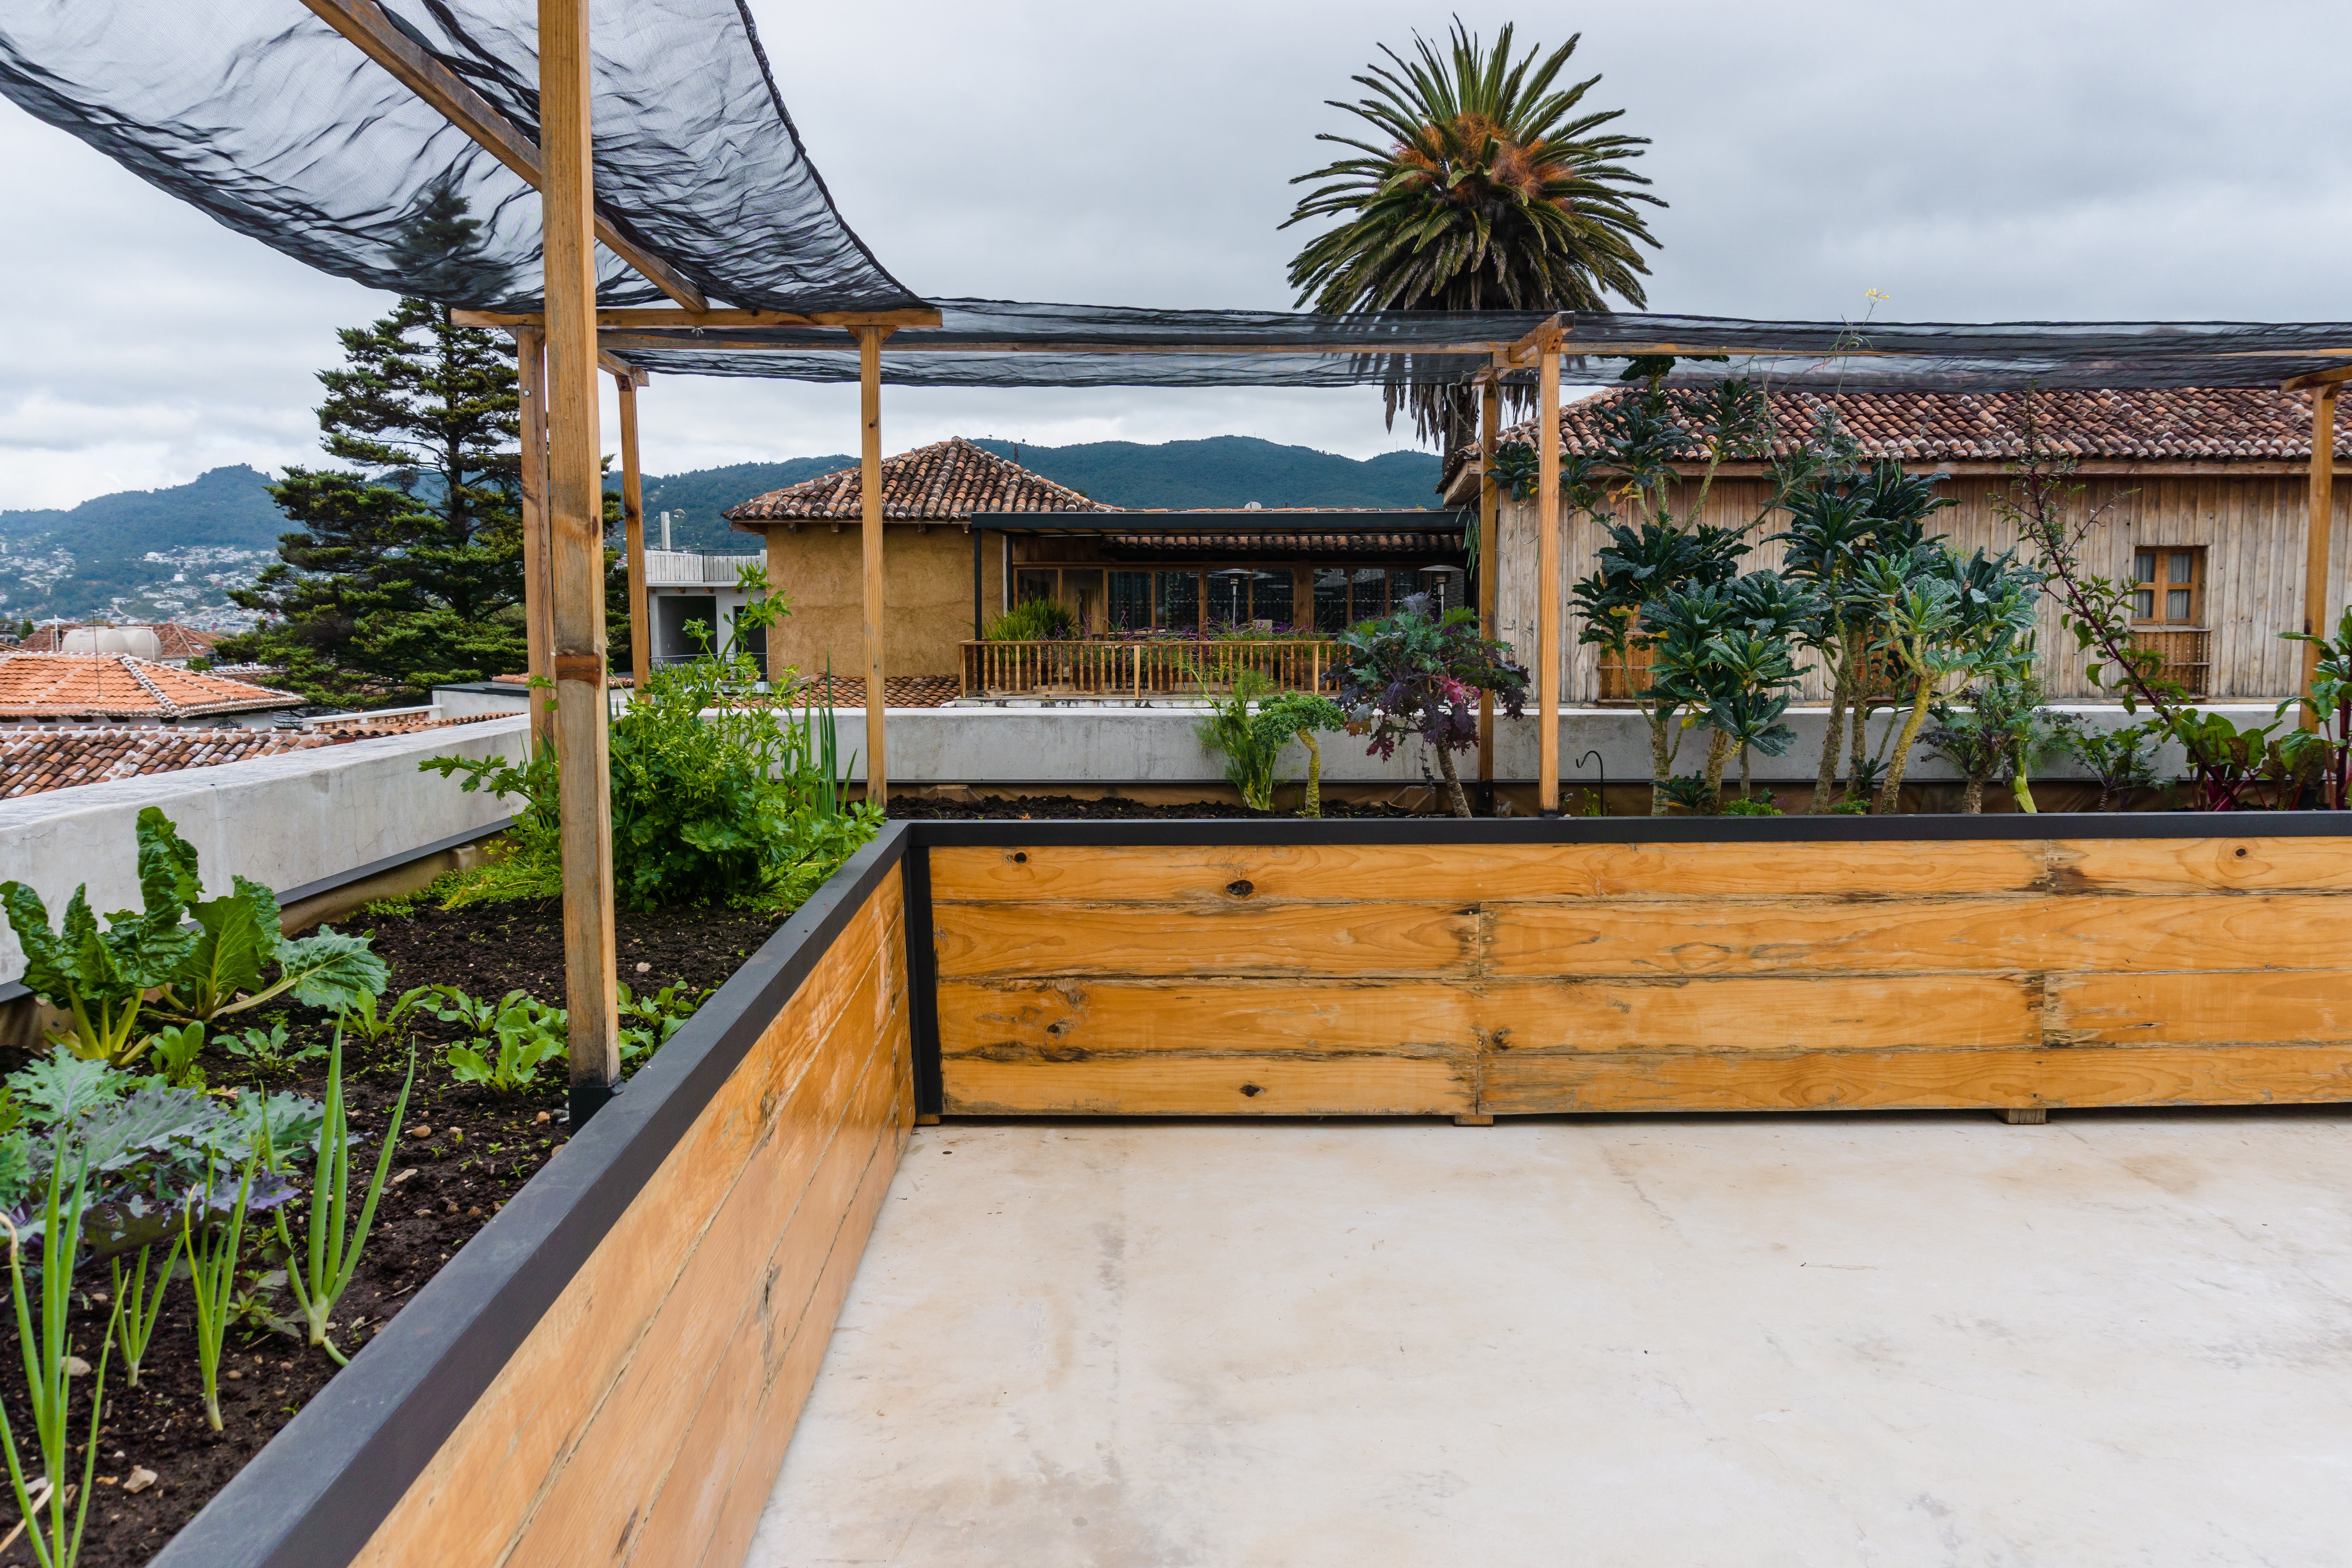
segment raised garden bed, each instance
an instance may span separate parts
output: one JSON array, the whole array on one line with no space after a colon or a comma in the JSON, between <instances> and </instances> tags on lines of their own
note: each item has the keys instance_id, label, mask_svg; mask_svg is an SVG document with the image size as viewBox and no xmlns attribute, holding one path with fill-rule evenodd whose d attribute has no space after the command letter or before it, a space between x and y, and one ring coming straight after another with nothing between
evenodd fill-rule
<instances>
[{"instance_id":1,"label":"raised garden bed","mask_svg":"<svg viewBox=\"0 0 2352 1568\"><path fill-rule=\"evenodd\" d=\"M169 1291L137 1390L110 1376L103 1455L81 1562L90 1568L132 1568L146 1562L338 1372L328 1355L295 1336L261 1328L231 1333L221 1392L226 1430L214 1434L203 1419L191 1299L184 1281ZM432 1276L520 1190L569 1136L560 1062L532 1090L504 1096L455 1081L442 1059L444 1047L467 1039L467 1030L425 1014L414 1026L418 1068L395 1174L337 1319L346 1350L380 1333ZM508 903L349 919L346 929L373 931L375 950L390 965L393 995L417 984L447 984L492 1000L515 988L559 1004L563 994L560 910L551 906ZM620 978L641 992L674 984L689 995L719 986L782 922L717 909L619 916ZM407 1072L407 1048L390 1041L374 1048L346 1044L346 1097L358 1129L381 1131ZM215 1051L203 1060L211 1087L323 1096L324 1058L273 1071ZM95 1347L107 1325L106 1269L89 1272L69 1330L79 1344ZM283 1017L290 1053L327 1041L332 1020L310 1008L262 1012L263 1028ZM31 1430L20 1379L0 1380L0 1399L18 1434ZM0 1314L0 1365L20 1365L14 1320ZM0 1564L31 1563L30 1546L20 1537ZM282 1287L266 1297L279 1316L294 1310ZM142 1469L157 1479L126 1493L122 1484Z\"/></svg>"},{"instance_id":2,"label":"raised garden bed","mask_svg":"<svg viewBox=\"0 0 2352 1568\"><path fill-rule=\"evenodd\" d=\"M511 1562L735 1563L744 1551L908 1130L919 1114L1438 1115L1948 1107L1995 1110L2352 1100L2352 1026L2338 958L2352 932L2352 836L2325 813L2240 816L1454 821L893 822L743 966L618 1099L547 1163L166 1551L165 1566Z\"/></svg>"}]
</instances>

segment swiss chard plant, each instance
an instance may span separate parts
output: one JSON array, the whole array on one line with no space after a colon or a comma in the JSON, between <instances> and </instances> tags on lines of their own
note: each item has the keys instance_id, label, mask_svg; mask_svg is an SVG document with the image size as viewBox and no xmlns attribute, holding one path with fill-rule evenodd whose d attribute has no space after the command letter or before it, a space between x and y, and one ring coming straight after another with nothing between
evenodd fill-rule
<instances>
[{"instance_id":1,"label":"swiss chard plant","mask_svg":"<svg viewBox=\"0 0 2352 1568\"><path fill-rule=\"evenodd\" d=\"M151 808L140 817L137 858L143 908L110 914L103 928L89 906L86 885L77 888L56 930L37 892L21 881L0 882L0 904L26 956L23 982L28 990L71 1015L71 1027L55 1042L79 1057L119 1067L135 1060L145 1050L150 1033L141 1026L146 994L178 973L195 948L195 938L182 927L185 912L180 874L167 842L150 824Z\"/></svg>"},{"instance_id":2,"label":"swiss chard plant","mask_svg":"<svg viewBox=\"0 0 2352 1568\"><path fill-rule=\"evenodd\" d=\"M1458 816L1472 816L1454 758L1477 744L1479 693L1492 692L1498 710L1516 719L1523 713L1528 671L1508 660L1507 645L1478 636L1474 613L1462 607L1432 616L1425 595L1412 595L1398 613L1354 626L1338 636L1341 649L1334 670L1337 700L1351 733L1370 736L1368 753L1388 760L1400 741L1418 735L1436 754L1450 804Z\"/></svg>"}]
</instances>

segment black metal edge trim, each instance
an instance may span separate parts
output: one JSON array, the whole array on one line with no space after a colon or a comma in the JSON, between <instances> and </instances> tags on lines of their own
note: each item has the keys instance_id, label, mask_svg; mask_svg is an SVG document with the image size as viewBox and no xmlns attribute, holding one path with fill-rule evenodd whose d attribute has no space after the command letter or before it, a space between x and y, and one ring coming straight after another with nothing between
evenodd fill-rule
<instances>
[{"instance_id":1,"label":"black metal edge trim","mask_svg":"<svg viewBox=\"0 0 2352 1568\"><path fill-rule=\"evenodd\" d=\"M910 1032L915 1102L919 1114L936 1116L944 1109L943 1065L938 1019L936 959L931 907L929 851L918 843L905 853L905 939L910 1001Z\"/></svg>"},{"instance_id":2,"label":"black metal edge trim","mask_svg":"<svg viewBox=\"0 0 2352 1568\"><path fill-rule=\"evenodd\" d=\"M379 859L346 872L314 880L275 894L281 908L389 871L416 860L505 831L513 825L511 816L498 819L482 826L443 837L416 848ZM32 994L21 982L0 983L0 1005Z\"/></svg>"},{"instance_id":3,"label":"black metal edge trim","mask_svg":"<svg viewBox=\"0 0 2352 1568\"><path fill-rule=\"evenodd\" d=\"M395 869L404 865L508 830L513 824L512 816L505 816L480 826L441 837L418 847L381 858L349 870L314 880L276 894L281 909Z\"/></svg>"},{"instance_id":4,"label":"black metal edge trim","mask_svg":"<svg viewBox=\"0 0 2352 1568\"><path fill-rule=\"evenodd\" d=\"M1467 820L1438 816L1363 820L1197 818L1119 821L906 819L922 847L1002 847L1045 844L1092 847L1340 845L1524 845L1595 843L1840 843L2010 841L2053 839L2352 837L2352 812L2245 812L2137 814L2069 813L1871 816L1508 818Z\"/></svg>"},{"instance_id":5,"label":"black metal edge trim","mask_svg":"<svg viewBox=\"0 0 2352 1568\"><path fill-rule=\"evenodd\" d=\"M150 1568L317 1568L347 1563L358 1553L854 917L902 858L912 838L903 824L890 824L837 871L709 1001L637 1077L553 1157L346 1367L153 1559Z\"/></svg>"}]
</instances>

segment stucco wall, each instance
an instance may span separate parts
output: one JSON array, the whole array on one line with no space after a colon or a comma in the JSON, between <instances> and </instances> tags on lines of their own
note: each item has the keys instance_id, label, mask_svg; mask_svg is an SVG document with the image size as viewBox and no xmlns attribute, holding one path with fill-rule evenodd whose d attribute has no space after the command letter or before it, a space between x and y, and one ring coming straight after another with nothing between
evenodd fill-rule
<instances>
[{"instance_id":1,"label":"stucco wall","mask_svg":"<svg viewBox=\"0 0 2352 1568\"><path fill-rule=\"evenodd\" d=\"M509 816L511 805L417 769L420 759L446 754L521 757L528 721L519 716L451 729L293 752L224 765L74 787L0 802L0 878L31 884L57 920L78 884L87 884L92 907L101 912L140 905L134 823L143 806L158 805L198 852L208 893L226 893L236 874L283 891L416 848ZM21 976L24 957L13 931L0 931L0 982Z\"/></svg>"},{"instance_id":2,"label":"stucco wall","mask_svg":"<svg viewBox=\"0 0 2352 1568\"><path fill-rule=\"evenodd\" d=\"M836 675L862 675L864 668L862 535L857 524L845 524L838 533L823 521L790 531L780 526L767 530L767 570L771 584L792 600L793 613L769 634L771 675L793 665L804 673L822 673L829 651ZM972 637L972 537L959 524L943 521L919 531L917 525L889 525L885 531L885 664L887 676L947 676L960 668L960 644ZM984 535L985 612L992 615L1002 604L1002 536Z\"/></svg>"}]
</instances>

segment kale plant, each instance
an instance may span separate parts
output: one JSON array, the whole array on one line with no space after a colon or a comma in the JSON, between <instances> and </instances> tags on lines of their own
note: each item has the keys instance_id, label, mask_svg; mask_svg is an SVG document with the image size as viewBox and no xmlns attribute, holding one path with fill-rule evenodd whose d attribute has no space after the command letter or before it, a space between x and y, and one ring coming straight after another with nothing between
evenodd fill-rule
<instances>
[{"instance_id":1,"label":"kale plant","mask_svg":"<svg viewBox=\"0 0 2352 1568\"><path fill-rule=\"evenodd\" d=\"M1528 671L1507 660L1507 645L1478 636L1473 612L1460 607L1433 618L1425 595L1415 595L1396 614L1348 629L1337 637L1342 648L1335 671L1338 705L1345 713L1349 732L1371 737L1367 754L1390 759L1399 741L1416 734L1435 751L1454 814L1472 816L1454 763L1454 753L1475 749L1478 735L1478 695L1491 691L1507 717L1522 716Z\"/></svg>"}]
</instances>

